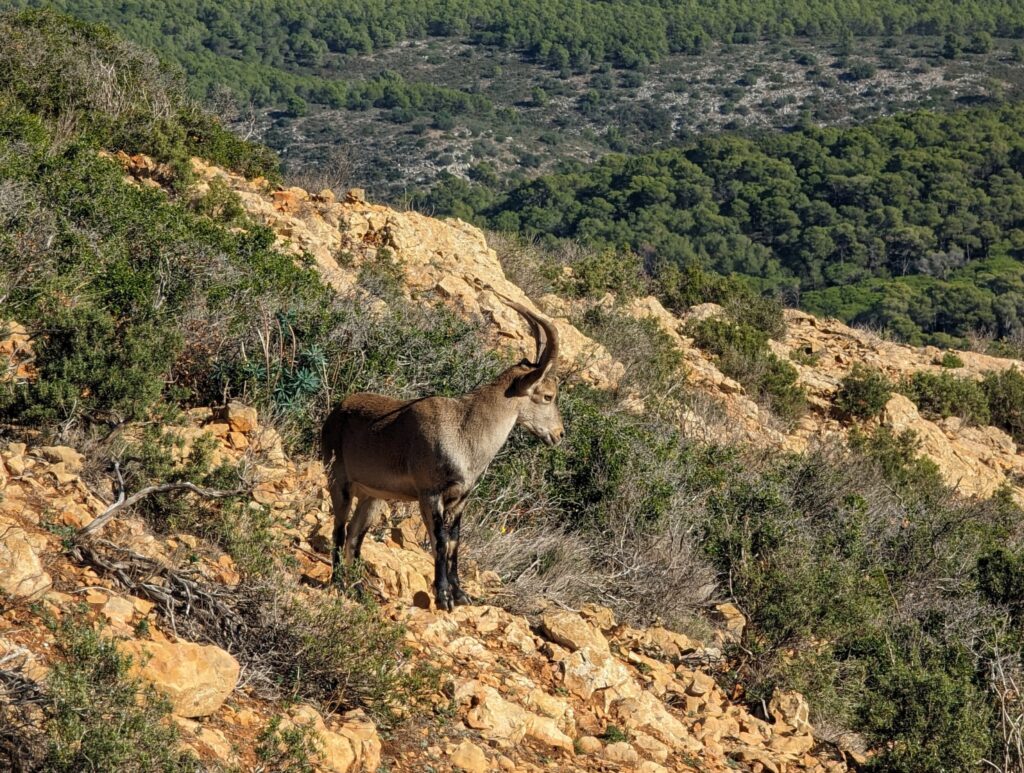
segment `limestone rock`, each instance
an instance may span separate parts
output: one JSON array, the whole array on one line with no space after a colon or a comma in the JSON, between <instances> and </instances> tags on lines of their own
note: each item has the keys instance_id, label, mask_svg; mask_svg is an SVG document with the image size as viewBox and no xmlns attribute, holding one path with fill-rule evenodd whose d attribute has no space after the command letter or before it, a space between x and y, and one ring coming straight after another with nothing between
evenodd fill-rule
<instances>
[{"instance_id":1,"label":"limestone rock","mask_svg":"<svg viewBox=\"0 0 1024 773\"><path fill-rule=\"evenodd\" d=\"M75 474L80 473L83 467L84 456L72 448L65 446L45 446L34 449L35 452L51 463L63 463L64 469L69 473Z\"/></svg>"},{"instance_id":2,"label":"limestone rock","mask_svg":"<svg viewBox=\"0 0 1024 773\"><path fill-rule=\"evenodd\" d=\"M450 760L454 767L467 773L486 773L489 769L486 755L478 746L467 739L462 741L451 755Z\"/></svg>"},{"instance_id":3,"label":"limestone rock","mask_svg":"<svg viewBox=\"0 0 1024 773\"><path fill-rule=\"evenodd\" d=\"M609 644L601 632L588 623L578 614L563 610L547 611L541 618L541 627L547 637L572 651L578 650L584 647L590 647L598 651L609 652Z\"/></svg>"},{"instance_id":4,"label":"limestone rock","mask_svg":"<svg viewBox=\"0 0 1024 773\"><path fill-rule=\"evenodd\" d=\"M381 761L381 743L376 728L360 709L345 714L340 727L330 728L316 709L306 704L292 708L281 727L286 729L294 725L309 727L316 733L321 747L316 761L320 769L334 773L376 773Z\"/></svg>"},{"instance_id":5,"label":"limestone rock","mask_svg":"<svg viewBox=\"0 0 1024 773\"><path fill-rule=\"evenodd\" d=\"M132 673L146 680L168 695L174 714L187 718L207 716L219 708L237 685L240 669L238 662L227 652L213 645L201 645L188 642L166 642L129 640L119 644L119 650L133 658Z\"/></svg>"},{"instance_id":6,"label":"limestone rock","mask_svg":"<svg viewBox=\"0 0 1024 773\"><path fill-rule=\"evenodd\" d=\"M51 578L44 568L31 539L26 531L12 521L0 518L0 592L14 600L30 600L38 598L48 591L52 584Z\"/></svg>"},{"instance_id":7,"label":"limestone rock","mask_svg":"<svg viewBox=\"0 0 1024 773\"><path fill-rule=\"evenodd\" d=\"M612 743L605 747L604 752L605 758L612 762L622 765L633 766L637 764L639 760L639 756L630 744L621 740L620 742Z\"/></svg>"},{"instance_id":8,"label":"limestone rock","mask_svg":"<svg viewBox=\"0 0 1024 773\"><path fill-rule=\"evenodd\" d=\"M233 401L228 404L225 412L227 423L231 431L242 433L250 433L258 427L258 417L256 409L236 401Z\"/></svg>"}]
</instances>

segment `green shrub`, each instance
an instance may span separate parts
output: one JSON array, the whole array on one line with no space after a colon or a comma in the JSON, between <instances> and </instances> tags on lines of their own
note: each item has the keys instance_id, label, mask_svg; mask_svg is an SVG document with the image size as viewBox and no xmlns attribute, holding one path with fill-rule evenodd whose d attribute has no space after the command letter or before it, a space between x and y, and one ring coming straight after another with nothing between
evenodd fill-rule
<instances>
[{"instance_id":1,"label":"green shrub","mask_svg":"<svg viewBox=\"0 0 1024 773\"><path fill-rule=\"evenodd\" d=\"M711 302L721 305L736 323L757 330L767 338L778 339L785 333L785 323L780 302L775 298L763 296L753 290L748 282L737 276L725 276L691 265L681 268L676 263L660 262L652 267L655 291L666 307L680 315L694 305Z\"/></svg>"},{"instance_id":2,"label":"green shrub","mask_svg":"<svg viewBox=\"0 0 1024 773\"><path fill-rule=\"evenodd\" d=\"M958 378L946 372L935 373L920 371L903 380L899 386L899 390L913 401L926 416L945 418L951 416L957 416L969 424L986 425L990 422L990 411L987 397L981 385L974 380Z\"/></svg>"},{"instance_id":3,"label":"green shrub","mask_svg":"<svg viewBox=\"0 0 1024 773\"><path fill-rule=\"evenodd\" d=\"M892 384L881 372L856 363L849 373L842 379L834 401L834 408L840 416L851 419L864 420L874 418L881 414L891 395Z\"/></svg>"},{"instance_id":4,"label":"green shrub","mask_svg":"<svg viewBox=\"0 0 1024 773\"><path fill-rule=\"evenodd\" d=\"M45 770L75 773L85 770L137 771L141 773L199 770L198 761L179 749L177 728L169 719L170 704L150 686L128 676L130 659L119 654L112 639L101 635L82 619L69 614L55 628L57 652L62 659L52 668L46 684L47 703L44 708L48 746Z\"/></svg>"},{"instance_id":5,"label":"green shrub","mask_svg":"<svg viewBox=\"0 0 1024 773\"><path fill-rule=\"evenodd\" d=\"M974 656L964 644L940 645L919 637L918 633L898 630L895 637L871 643L883 651L873 658L874 667L867 678L866 699L861 709L861 723L874 744L885 745L885 751L868 768L888 773L942 773L953 770L977 770L981 760L991 753L994 739L991 734L992 708L979 683Z\"/></svg>"},{"instance_id":6,"label":"green shrub","mask_svg":"<svg viewBox=\"0 0 1024 773\"><path fill-rule=\"evenodd\" d=\"M645 278L642 263L634 253L611 250L603 251L587 251L568 264L572 270L572 275L560 277L556 287L559 292L570 297L589 298L599 298L608 292L614 293L618 300L624 301L642 294L645 288Z\"/></svg>"},{"instance_id":7,"label":"green shrub","mask_svg":"<svg viewBox=\"0 0 1024 773\"><path fill-rule=\"evenodd\" d=\"M999 547L981 556L978 560L977 570L979 587L984 596L992 603L1008 606L1019 627L1024 621L1024 551L1015 552L1004 547Z\"/></svg>"},{"instance_id":8,"label":"green shrub","mask_svg":"<svg viewBox=\"0 0 1024 773\"><path fill-rule=\"evenodd\" d=\"M955 352L947 351L943 353L943 354L939 363L943 368L954 369L963 367L964 363L962 359Z\"/></svg>"},{"instance_id":9,"label":"green shrub","mask_svg":"<svg viewBox=\"0 0 1024 773\"><path fill-rule=\"evenodd\" d=\"M988 400L992 423L1009 433L1019 443L1024 442L1024 375L1015 367L1000 371L987 373L981 382L981 386Z\"/></svg>"},{"instance_id":10,"label":"green shrub","mask_svg":"<svg viewBox=\"0 0 1024 773\"><path fill-rule=\"evenodd\" d=\"M278 177L276 156L266 148L238 139L188 97L182 80L159 62L156 55L138 47L102 27L43 9L0 16L0 37L6 44L0 51L0 68L5 74L0 93L45 120L49 127L73 127L80 138L111 150L150 154L160 160L171 162L183 179L189 177L188 156L197 155L249 176Z\"/></svg>"},{"instance_id":11,"label":"green shrub","mask_svg":"<svg viewBox=\"0 0 1024 773\"><path fill-rule=\"evenodd\" d=\"M381 726L393 724L402 715L424 702L440 689L440 674L415 662L404 642L404 628L386 618L372 601L356 603L341 595L307 601L294 588L282 596L281 582L271 579L261 595L254 597L252 613L257 619L259 641L253 641L257 660L263 652L274 661L269 665L292 693L305 699L317 701L331 711L363 706Z\"/></svg>"},{"instance_id":12,"label":"green shrub","mask_svg":"<svg viewBox=\"0 0 1024 773\"><path fill-rule=\"evenodd\" d=\"M269 508L262 506L253 507L245 495L208 501L185 492L150 495L136 506L153 528L162 533L185 532L206 539L230 555L246 575L262 575L271 571L279 548L270 529L272 520ZM165 433L159 425L149 425L143 428L140 439L125 445L118 451L128 491L134 491L150 485L187 481L210 489L233 490L241 486L241 475L235 465L224 463L214 468L212 462L217 440L207 435L193 441L188 456L180 462L175 460L183 444L172 427Z\"/></svg>"},{"instance_id":13,"label":"green shrub","mask_svg":"<svg viewBox=\"0 0 1024 773\"><path fill-rule=\"evenodd\" d=\"M254 751L264 768L279 773L312 773L316 768L314 760L321 747L319 736L313 727L307 724L292 725L281 729L282 717L275 714L257 737L257 744Z\"/></svg>"},{"instance_id":14,"label":"green shrub","mask_svg":"<svg viewBox=\"0 0 1024 773\"><path fill-rule=\"evenodd\" d=\"M806 393L797 383L798 373L793 366L777 357L768 347L766 333L748 324L736 324L720 318L709 318L689 325L687 331L699 347L717 356L719 369L726 375L739 381L759 403L764 405L786 422L793 422L806 412Z\"/></svg>"},{"instance_id":15,"label":"green shrub","mask_svg":"<svg viewBox=\"0 0 1024 773\"><path fill-rule=\"evenodd\" d=\"M670 337L653 318L638 319L618 311L612 311L596 306L586 311L577 323L582 331L605 346L615 358L626 366L626 376L622 387L637 387L643 395L656 400L648 406L648 411L668 408L681 397L680 390L685 383L685 374L681 371L685 357Z\"/></svg>"}]
</instances>

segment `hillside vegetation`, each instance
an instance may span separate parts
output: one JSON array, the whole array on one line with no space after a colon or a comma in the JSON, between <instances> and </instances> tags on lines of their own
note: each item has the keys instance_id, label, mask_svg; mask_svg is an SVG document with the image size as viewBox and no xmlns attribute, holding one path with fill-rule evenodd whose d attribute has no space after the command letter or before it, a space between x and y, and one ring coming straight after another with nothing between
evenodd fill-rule
<instances>
[{"instance_id":1,"label":"hillside vegetation","mask_svg":"<svg viewBox=\"0 0 1024 773\"><path fill-rule=\"evenodd\" d=\"M1024 244L1018 200L1024 192L1024 181L1019 172L1024 111L1018 105L943 114L916 112L849 128L804 127L797 132L753 137L706 136L675 148L644 155L610 155L593 165L564 163L561 171L500 190L450 177L421 198L421 207L478 220L496 229L551 239L574 239L598 249L633 250L653 266L663 262L749 277L759 289L777 293L811 311L882 329L911 342L962 343L971 332L984 331L1001 338L1021 335L1021 264L1016 256Z\"/></svg>"},{"instance_id":2,"label":"hillside vegetation","mask_svg":"<svg viewBox=\"0 0 1024 773\"><path fill-rule=\"evenodd\" d=\"M75 596L99 578L120 593L143 594L155 576L176 592L120 617L119 637L163 646L170 633L233 650L248 675L229 684L231 726L254 764L303 771L341 724L365 761L380 729L389 768L413 771L462 740L487 747L484 769L505 752L539 769L599 769L630 746L632 764L719 770L764 766L766 739L799 737L785 764L810 770L843 769L840 742L870 770L922 773L1021 766L1022 512L1007 487L990 498L966 498L917 453L917 440L862 419L849 446L830 442L798 455L685 433L682 418L702 406L673 337L655 325L626 319L615 302L579 322L632 366L618 390L579 383L568 362L562 404L568 440L552 450L517 434L485 478L467 513L480 575L499 573L490 603L537 615L547 597L591 615L566 634L548 609L534 629L505 610L478 607L451 617L416 608L410 586L430 565L408 523L396 525L374 577L382 600L354 601L325 582L323 479L310 442L327 408L346 392L367 388L401 395L462 393L495 372L508 353L495 349L485 313L466 319L438 301L455 293L443 278L415 295L403 251L458 262L469 226L434 224L427 218L273 187L274 160L264 149L238 141L195 107L151 56L101 30L45 12L0 19L4 80L0 85L0 312L15 360L0 382L5 498L3 544L34 555L30 531L59 572L59 591L34 608L19 594L0 598L2 635L47 655L43 677L0 674L20 694L45 697L0 706L0 751L21 748L29 769L188 770L199 763L170 753L171 735L155 720L170 711L155 694L135 704L129 666L92 627L113 613L105 593L80 615ZM722 301L725 316L690 329L750 393L794 422L805 408L795 366L770 348L785 330L780 309L743 285L691 267L662 273L659 292L681 310L704 301ZM638 266L598 252L577 255L568 272L550 253L519 256L507 251L506 269L579 298L644 288ZM128 488L187 480L225 492L220 500L161 494L138 506L107 545L82 543L73 530L116 498L108 480L123 475ZM696 208L719 207L717 185L680 152L667 185L657 167L618 206L639 211L689 190ZM708 212L740 259L773 267L765 278L817 276L778 258L742 230L738 195L727 215ZM1024 394L1016 369L985 383L1002 424L1019 434ZM684 648L696 661L630 639L637 627L661 621L709 641ZM296 246L299 211L322 204L340 243ZM768 714L793 689L807 695L818 740L809 736L807 719ZM236 193L226 171L202 176L192 154L261 180ZM565 195L534 211L582 228L579 208ZM761 164L787 180L785 163L750 163L750 210L764 191ZM917 384L916 399L942 412L935 385ZM729 610L733 633L716 631L711 608ZM268 206L286 221L274 229L253 220ZM415 221L436 243L409 238L400 223ZM803 180L791 163L792 202L800 209ZM214 742L200 722L172 726ZM791 140L797 150L816 148L811 130ZM960 237L932 229L937 249ZM863 210L850 205L851 245ZM244 725L242 709L275 719ZM51 634L31 640L48 611ZM877 254L889 272L901 252ZM30 458L62 454L60 468ZM493 716L513 716L502 737ZM978 138L1002 131L980 120ZM673 235L651 219L651 237ZM362 228L340 228L347 212ZM258 408L262 428L239 400ZM587 177L566 175L567 190Z\"/></svg>"}]
</instances>

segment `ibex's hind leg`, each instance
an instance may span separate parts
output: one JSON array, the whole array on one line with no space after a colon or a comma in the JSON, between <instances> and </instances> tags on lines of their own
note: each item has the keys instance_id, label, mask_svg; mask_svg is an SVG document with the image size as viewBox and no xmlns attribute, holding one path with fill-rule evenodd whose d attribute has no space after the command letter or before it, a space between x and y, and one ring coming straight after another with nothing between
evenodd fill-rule
<instances>
[{"instance_id":1,"label":"ibex's hind leg","mask_svg":"<svg viewBox=\"0 0 1024 773\"><path fill-rule=\"evenodd\" d=\"M354 515L347 529L344 548L344 556L346 563L360 558L361 547L367 531L373 524L384 503L380 500L372 497L360 497L357 504Z\"/></svg>"},{"instance_id":2,"label":"ibex's hind leg","mask_svg":"<svg viewBox=\"0 0 1024 773\"><path fill-rule=\"evenodd\" d=\"M332 538L332 579L337 580L340 561L340 552L346 536L346 526L352 505L351 484L339 474L338 465L334 464L329 474L328 482L334 519Z\"/></svg>"},{"instance_id":3,"label":"ibex's hind leg","mask_svg":"<svg viewBox=\"0 0 1024 773\"><path fill-rule=\"evenodd\" d=\"M435 602L438 609L443 609L450 611L455 607L447 572L448 566L448 533L445 522L445 516L442 497L434 496L421 497L420 502L421 513L427 530L430 535L435 567L434 589L435 593Z\"/></svg>"}]
</instances>

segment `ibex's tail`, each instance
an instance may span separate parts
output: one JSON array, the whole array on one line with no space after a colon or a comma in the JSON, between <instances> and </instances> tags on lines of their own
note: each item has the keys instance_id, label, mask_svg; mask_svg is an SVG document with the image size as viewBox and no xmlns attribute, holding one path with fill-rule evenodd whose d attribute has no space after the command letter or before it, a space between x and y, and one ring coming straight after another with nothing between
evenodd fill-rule
<instances>
[{"instance_id":1,"label":"ibex's tail","mask_svg":"<svg viewBox=\"0 0 1024 773\"><path fill-rule=\"evenodd\" d=\"M320 435L320 454L325 470L329 470L338 450L336 444L341 435L340 428L342 420L340 406L336 406L324 422Z\"/></svg>"}]
</instances>

